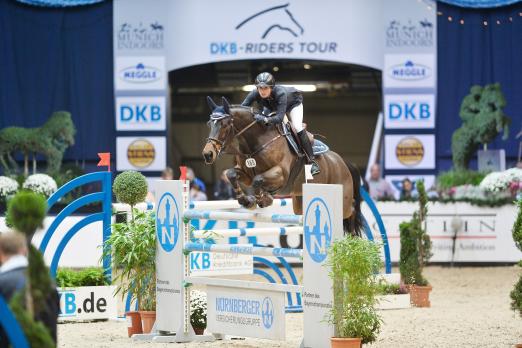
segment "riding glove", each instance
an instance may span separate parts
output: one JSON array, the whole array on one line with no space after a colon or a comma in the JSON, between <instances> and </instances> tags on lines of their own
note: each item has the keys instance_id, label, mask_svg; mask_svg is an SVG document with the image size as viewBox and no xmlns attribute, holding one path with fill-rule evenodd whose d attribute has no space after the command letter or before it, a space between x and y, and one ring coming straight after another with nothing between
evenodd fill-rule
<instances>
[{"instance_id":1,"label":"riding glove","mask_svg":"<svg viewBox=\"0 0 522 348\"><path fill-rule=\"evenodd\" d=\"M254 118L257 122L262 124L267 125L269 124L269 120L268 117L265 116L260 114L256 114L255 113Z\"/></svg>"}]
</instances>

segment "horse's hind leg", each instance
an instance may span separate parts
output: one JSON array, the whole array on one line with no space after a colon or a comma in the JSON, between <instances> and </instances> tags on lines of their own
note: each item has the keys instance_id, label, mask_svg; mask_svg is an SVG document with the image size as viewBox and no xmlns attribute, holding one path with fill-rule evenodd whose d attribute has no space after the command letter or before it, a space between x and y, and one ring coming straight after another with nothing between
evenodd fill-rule
<instances>
[{"instance_id":1,"label":"horse's hind leg","mask_svg":"<svg viewBox=\"0 0 522 348\"><path fill-rule=\"evenodd\" d=\"M249 209L255 207L256 202L254 196L245 194L241 188L239 182L241 178L242 171L236 167L237 168L232 168L227 170L226 175L231 184L234 189L238 202L244 207ZM243 173L244 177L246 175Z\"/></svg>"},{"instance_id":2,"label":"horse's hind leg","mask_svg":"<svg viewBox=\"0 0 522 348\"><path fill-rule=\"evenodd\" d=\"M271 205L273 201L273 196L268 192L273 192L280 188L284 183L284 178L282 170L280 166L275 166L267 171L254 177L253 182L254 192L257 204L261 208L267 207Z\"/></svg>"}]
</instances>

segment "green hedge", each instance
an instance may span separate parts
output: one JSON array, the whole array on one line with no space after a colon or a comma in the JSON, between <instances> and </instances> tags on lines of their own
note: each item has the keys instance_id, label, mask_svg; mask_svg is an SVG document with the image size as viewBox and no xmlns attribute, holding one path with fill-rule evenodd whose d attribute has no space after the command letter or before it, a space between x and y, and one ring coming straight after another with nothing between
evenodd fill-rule
<instances>
[{"instance_id":1,"label":"green hedge","mask_svg":"<svg viewBox=\"0 0 522 348\"><path fill-rule=\"evenodd\" d=\"M92 286L97 286L110 285L104 275L102 268L93 267L80 270L64 269L58 269L56 279L57 286L62 287L69 287Z\"/></svg>"},{"instance_id":2,"label":"green hedge","mask_svg":"<svg viewBox=\"0 0 522 348\"><path fill-rule=\"evenodd\" d=\"M483 179L488 173L479 172L470 170L451 170L440 174L437 178L437 185L439 189L449 189L453 187L465 185L469 185L478 186Z\"/></svg>"}]
</instances>

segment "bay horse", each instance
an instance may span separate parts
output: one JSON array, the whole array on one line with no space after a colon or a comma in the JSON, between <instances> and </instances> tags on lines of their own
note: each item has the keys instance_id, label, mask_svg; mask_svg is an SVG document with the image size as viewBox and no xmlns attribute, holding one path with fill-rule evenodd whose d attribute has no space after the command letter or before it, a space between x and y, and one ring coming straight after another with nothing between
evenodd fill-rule
<instances>
[{"instance_id":1,"label":"bay horse","mask_svg":"<svg viewBox=\"0 0 522 348\"><path fill-rule=\"evenodd\" d=\"M210 132L203 150L203 155L206 164L213 164L222 153L235 156L235 167L225 172L234 189L239 203L245 208L266 207L271 205L275 194L292 196L293 210L295 214L302 215L302 185L305 181L304 168L304 158L291 150L286 139L275 126L266 126L258 123L253 119L253 108L236 105L230 105L226 98L222 98L222 106L218 106L211 98L207 97L208 104L212 112L208 123ZM360 236L362 225L360 186L360 174L353 164L348 164L336 153L329 150L315 157L322 171L313 177L313 183L340 184L343 188L343 228L345 232Z\"/></svg>"}]
</instances>

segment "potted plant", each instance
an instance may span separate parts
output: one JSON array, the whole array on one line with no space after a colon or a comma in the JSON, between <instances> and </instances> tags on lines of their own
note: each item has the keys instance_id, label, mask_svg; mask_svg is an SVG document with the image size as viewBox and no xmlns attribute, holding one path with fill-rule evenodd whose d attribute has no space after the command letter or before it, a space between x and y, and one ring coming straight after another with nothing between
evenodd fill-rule
<instances>
[{"instance_id":1,"label":"potted plant","mask_svg":"<svg viewBox=\"0 0 522 348\"><path fill-rule=\"evenodd\" d=\"M513 226L512 232L513 238L515 242L517 247L522 251L522 199L519 199L517 203L518 207L518 213L517 218ZM511 303L511 307L514 311L518 311L519 314L522 318L522 273L519 279L514 288L510 293ZM522 343L516 345L516 347L522 348ZM522 259L519 264L522 268Z\"/></svg>"},{"instance_id":2,"label":"potted plant","mask_svg":"<svg viewBox=\"0 0 522 348\"><path fill-rule=\"evenodd\" d=\"M330 267L330 276L333 281L334 300L332 308L330 309L329 322L334 325L334 337L331 338L332 348L339 347L361 347L361 343L369 343L375 341L382 321L376 310L378 288L378 284L375 274L381 268L382 264L379 245L365 239L349 236L344 237L346 238L335 241L331 246L328 252L327 266Z\"/></svg>"},{"instance_id":3,"label":"potted plant","mask_svg":"<svg viewBox=\"0 0 522 348\"><path fill-rule=\"evenodd\" d=\"M431 241L429 236L426 231L427 199L423 181L419 180L416 185L419 195L419 210L414 212L412 220L408 222L404 222L400 224L400 241L401 245L399 262L401 278L404 283L409 286L411 303L418 307L430 307L429 293L432 289L427 280L423 277L422 272L425 265L431 257Z\"/></svg>"},{"instance_id":4,"label":"potted plant","mask_svg":"<svg viewBox=\"0 0 522 348\"><path fill-rule=\"evenodd\" d=\"M155 288L155 265L156 243L154 212L141 212L134 209L135 204L144 200L147 193L147 184L144 176L134 171L126 171L117 176L114 182L114 191L119 202L131 205L131 221L112 224L112 233L106 242L104 248L104 255L112 255L117 274L114 279L117 283L116 293L120 293L123 297L127 293L131 294L131 299L137 301L139 312L132 311L125 313L130 320L128 331L129 337L136 333L147 333L151 331L155 318L156 293Z\"/></svg>"},{"instance_id":5,"label":"potted plant","mask_svg":"<svg viewBox=\"0 0 522 348\"><path fill-rule=\"evenodd\" d=\"M207 325L207 302L206 295L204 292L196 290L192 290L190 299L191 299L190 307L191 309L190 321L192 326L194 330L197 335L202 335Z\"/></svg>"}]
</instances>

